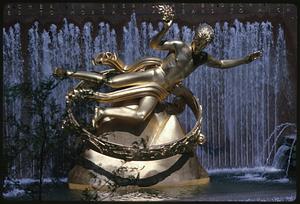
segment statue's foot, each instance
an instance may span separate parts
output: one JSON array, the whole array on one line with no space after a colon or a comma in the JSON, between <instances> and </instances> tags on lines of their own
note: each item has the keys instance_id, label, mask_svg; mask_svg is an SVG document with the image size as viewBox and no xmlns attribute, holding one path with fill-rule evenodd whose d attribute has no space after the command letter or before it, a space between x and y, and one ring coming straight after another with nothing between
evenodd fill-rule
<instances>
[{"instance_id":1,"label":"statue's foot","mask_svg":"<svg viewBox=\"0 0 300 204\"><path fill-rule=\"evenodd\" d=\"M58 77L64 78L67 77L67 71L60 67L56 67L55 69L54 67L53 76Z\"/></svg>"},{"instance_id":2,"label":"statue's foot","mask_svg":"<svg viewBox=\"0 0 300 204\"><path fill-rule=\"evenodd\" d=\"M95 114L92 120L92 126L96 128L97 128L97 123L102 119L104 114L104 110L100 107L96 107L95 110Z\"/></svg>"}]
</instances>

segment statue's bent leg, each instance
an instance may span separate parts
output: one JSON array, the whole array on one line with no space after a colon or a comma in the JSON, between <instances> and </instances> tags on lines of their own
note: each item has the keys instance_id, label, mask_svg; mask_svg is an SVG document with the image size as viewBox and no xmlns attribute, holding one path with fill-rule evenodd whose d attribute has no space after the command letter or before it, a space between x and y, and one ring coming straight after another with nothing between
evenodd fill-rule
<instances>
[{"instance_id":1,"label":"statue's bent leg","mask_svg":"<svg viewBox=\"0 0 300 204\"><path fill-rule=\"evenodd\" d=\"M153 96L147 96L140 99L138 107L135 109L130 108L126 107L113 107L107 108L103 110L97 110L101 112L101 114L95 114L99 117L98 118L96 117L92 120L94 120L94 124L106 117L123 119L137 121L142 121L146 120L148 116L152 113L155 107L158 102L157 98Z\"/></svg>"}]
</instances>

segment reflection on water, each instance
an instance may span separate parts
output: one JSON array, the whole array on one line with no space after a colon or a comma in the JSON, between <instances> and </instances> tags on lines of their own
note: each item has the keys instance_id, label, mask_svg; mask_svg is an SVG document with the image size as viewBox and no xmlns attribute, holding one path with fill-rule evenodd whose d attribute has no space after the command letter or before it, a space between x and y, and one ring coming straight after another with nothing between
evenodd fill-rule
<instances>
[{"instance_id":1,"label":"reflection on water","mask_svg":"<svg viewBox=\"0 0 300 204\"><path fill-rule=\"evenodd\" d=\"M172 200L191 201L293 201L296 197L296 185L295 181L285 177L285 173L280 170L272 168L254 168L250 169L231 169L215 170L209 172L211 180L209 184L194 186L163 188L126 189L128 190L120 189L115 192L104 192L88 191L94 200L113 201L168 201ZM44 188L43 200L80 200L84 199L83 191L73 190L69 190L67 187L67 183L55 184L55 185L48 183ZM11 199L32 200L28 196L21 196L7 199Z\"/></svg>"}]
</instances>

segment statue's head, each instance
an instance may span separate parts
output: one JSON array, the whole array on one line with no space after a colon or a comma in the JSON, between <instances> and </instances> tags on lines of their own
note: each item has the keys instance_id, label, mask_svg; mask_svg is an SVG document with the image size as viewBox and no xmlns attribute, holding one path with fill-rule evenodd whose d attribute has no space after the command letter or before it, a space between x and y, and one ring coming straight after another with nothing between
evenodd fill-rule
<instances>
[{"instance_id":1,"label":"statue's head","mask_svg":"<svg viewBox=\"0 0 300 204\"><path fill-rule=\"evenodd\" d=\"M199 52L207 46L214 38L214 32L213 28L209 25L204 23L205 24L200 24L197 29L194 36L191 46L192 46L193 52Z\"/></svg>"}]
</instances>

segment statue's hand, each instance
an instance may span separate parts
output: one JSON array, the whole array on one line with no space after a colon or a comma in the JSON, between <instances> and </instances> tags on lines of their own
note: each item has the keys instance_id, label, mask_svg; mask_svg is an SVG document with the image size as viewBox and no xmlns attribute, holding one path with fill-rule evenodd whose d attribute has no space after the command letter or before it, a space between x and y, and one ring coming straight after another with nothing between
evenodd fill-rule
<instances>
[{"instance_id":1,"label":"statue's hand","mask_svg":"<svg viewBox=\"0 0 300 204\"><path fill-rule=\"evenodd\" d=\"M247 62L245 63L249 63L253 61L262 56L262 51L258 51L254 52L248 55L247 58Z\"/></svg>"},{"instance_id":2,"label":"statue's hand","mask_svg":"<svg viewBox=\"0 0 300 204\"><path fill-rule=\"evenodd\" d=\"M157 12L162 15L162 19L164 22L164 26L170 27L173 21L174 17L174 11L173 7L172 7L169 5L155 5L154 8L155 8L159 11Z\"/></svg>"},{"instance_id":3,"label":"statue's hand","mask_svg":"<svg viewBox=\"0 0 300 204\"><path fill-rule=\"evenodd\" d=\"M58 67L57 67L54 69L53 76L58 77L63 77L63 78L67 77L67 71L62 68Z\"/></svg>"}]
</instances>

